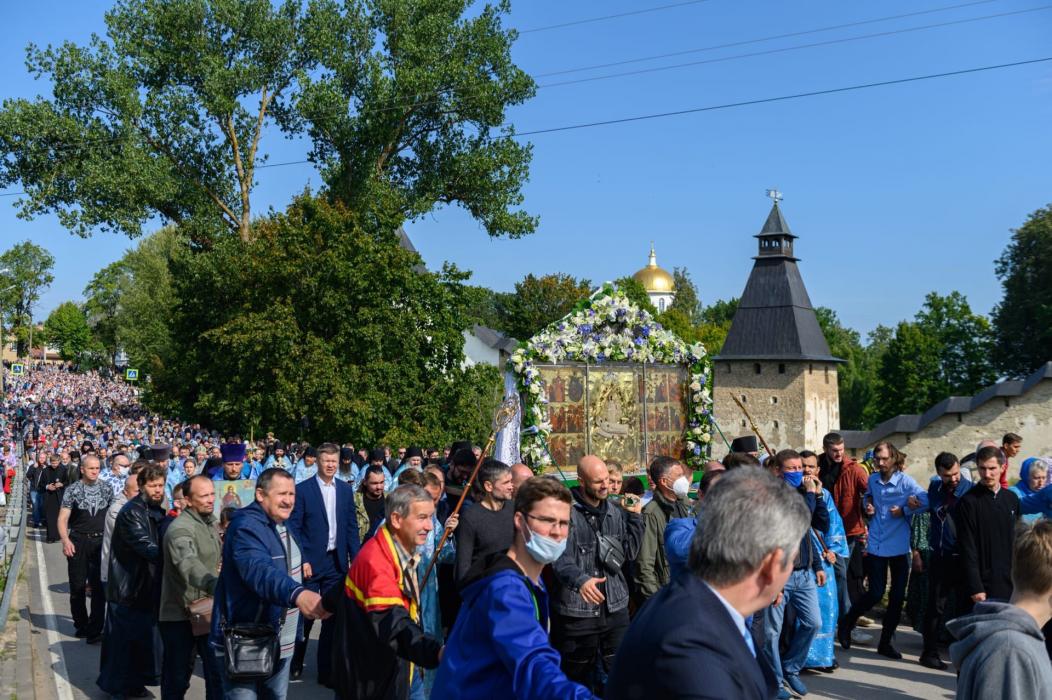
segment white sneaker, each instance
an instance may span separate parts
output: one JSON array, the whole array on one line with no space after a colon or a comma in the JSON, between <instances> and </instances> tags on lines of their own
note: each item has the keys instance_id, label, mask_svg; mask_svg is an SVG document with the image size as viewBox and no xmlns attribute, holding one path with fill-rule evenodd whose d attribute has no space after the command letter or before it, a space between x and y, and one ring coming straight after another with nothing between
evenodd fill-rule
<instances>
[{"instance_id":1,"label":"white sneaker","mask_svg":"<svg viewBox=\"0 0 1052 700\"><path fill-rule=\"evenodd\" d=\"M857 629L853 629L851 633L851 639L853 644L871 644L873 640L873 635L869 634Z\"/></svg>"}]
</instances>

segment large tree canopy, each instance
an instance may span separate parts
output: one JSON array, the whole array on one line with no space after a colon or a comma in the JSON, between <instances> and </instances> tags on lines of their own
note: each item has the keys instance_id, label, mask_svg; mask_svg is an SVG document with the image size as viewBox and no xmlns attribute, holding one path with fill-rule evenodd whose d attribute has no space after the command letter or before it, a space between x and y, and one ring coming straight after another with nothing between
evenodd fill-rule
<instances>
[{"instance_id":1,"label":"large tree canopy","mask_svg":"<svg viewBox=\"0 0 1052 700\"><path fill-rule=\"evenodd\" d=\"M18 341L18 354L23 357L27 352L29 329L32 323L32 312L34 305L40 300L40 294L53 282L54 257L45 249L28 240L15 245L0 255L0 270L7 270L0 274L0 306L8 326L13 327Z\"/></svg>"},{"instance_id":2,"label":"large tree canopy","mask_svg":"<svg viewBox=\"0 0 1052 700\"><path fill-rule=\"evenodd\" d=\"M52 98L5 100L0 115L0 185L20 184L27 194L20 202L22 217L54 212L68 229L84 237L97 228L135 237L154 216L192 229L202 240L224 228L250 236L251 191L261 154L260 141L276 107L291 88L298 73L315 65L305 42L314 30L299 1L289 0L277 6L269 0L120 0L105 16L106 38L94 35L85 47L69 43L43 49L30 45L26 57L30 72L52 83Z\"/></svg>"},{"instance_id":3,"label":"large tree canopy","mask_svg":"<svg viewBox=\"0 0 1052 700\"><path fill-rule=\"evenodd\" d=\"M466 17L473 0L364 0L347 4L346 12L336 12L332 3L316 2L319 12L330 19L310 41L321 65L320 75L304 75L294 110L284 112L286 127L293 132L305 127L313 142L312 158L321 165L332 196L362 210L362 201L398 220L419 217L442 203L462 206L493 235L521 236L535 230L537 219L517 209L522 201L521 188L527 177L532 148L513 139L513 129L505 124L507 107L525 102L536 92L533 80L512 62L510 50L517 33L502 27L502 17L510 10L507 0L481 6Z\"/></svg>"},{"instance_id":4,"label":"large tree canopy","mask_svg":"<svg viewBox=\"0 0 1052 700\"><path fill-rule=\"evenodd\" d=\"M512 63L509 50L515 33L500 26L508 4L486 5L466 18L469 0L283 0L120 0L105 16L106 36L93 35L87 45L28 46L26 62L31 73L51 83L51 97L5 100L0 111L0 187L20 186L26 193L19 203L21 217L55 213L66 228L84 237L99 229L137 237L150 220L179 224L184 234L206 247L223 231L236 232L243 241L251 238L252 190L266 153L263 140L276 122L289 137L310 136L310 157L321 166L333 197L384 218L392 228L441 204L461 204L493 235L523 235L535 229L536 219L519 210L531 148L514 140L505 120L507 108L533 95L534 82Z\"/></svg>"},{"instance_id":5,"label":"large tree canopy","mask_svg":"<svg viewBox=\"0 0 1052 700\"><path fill-rule=\"evenodd\" d=\"M426 444L446 444L455 439L483 439L501 393L498 373L491 367L462 369L463 336L469 299L462 282L467 276L450 267L439 274L419 271L420 256L401 247L394 233L363 220L343 206L304 195L284 212L256 222L254 239L247 244L235 238L222 239L210 250L175 258L170 265L177 304L170 320L172 349L152 377L151 393L170 401L179 414L233 430L271 429L284 434L299 434L303 415L309 420L306 438L347 439L369 446L383 440L417 440ZM224 300L220 303L202 303L201 299Z\"/></svg>"},{"instance_id":6,"label":"large tree canopy","mask_svg":"<svg viewBox=\"0 0 1052 700\"><path fill-rule=\"evenodd\" d=\"M994 357L999 369L1009 376L1022 377L1052 359L1052 204L1032 213L1022 227L1013 232L1012 239L997 262L996 273L1001 280L1004 292L1002 300L993 311L994 339Z\"/></svg>"},{"instance_id":7,"label":"large tree canopy","mask_svg":"<svg viewBox=\"0 0 1052 700\"><path fill-rule=\"evenodd\" d=\"M83 361L87 360L86 354L92 349L93 337L83 310L73 302L67 301L56 307L47 318L44 326L50 346L57 347L63 360L70 361Z\"/></svg>"}]
</instances>

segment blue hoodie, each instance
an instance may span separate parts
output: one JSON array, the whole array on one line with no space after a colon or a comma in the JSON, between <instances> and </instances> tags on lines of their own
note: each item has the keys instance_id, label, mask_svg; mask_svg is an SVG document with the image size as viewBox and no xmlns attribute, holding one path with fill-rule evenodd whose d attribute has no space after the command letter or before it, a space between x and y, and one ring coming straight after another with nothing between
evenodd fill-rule
<instances>
[{"instance_id":1,"label":"blue hoodie","mask_svg":"<svg viewBox=\"0 0 1052 700\"><path fill-rule=\"evenodd\" d=\"M676 518L670 520L664 532L664 540L666 555L670 570L670 580L677 578L687 567L690 547L697 525L697 516L692 517Z\"/></svg>"},{"instance_id":2,"label":"blue hoodie","mask_svg":"<svg viewBox=\"0 0 1052 700\"><path fill-rule=\"evenodd\" d=\"M535 585L526 578L516 564L503 553L495 553L486 557L468 575L461 591L463 603L445 647L432 692L432 697L447 700L494 700L499 697L520 700L591 700L594 696L582 686L569 681L560 668L560 657L550 644L548 637L548 596L543 584Z\"/></svg>"},{"instance_id":3,"label":"blue hoodie","mask_svg":"<svg viewBox=\"0 0 1052 700\"><path fill-rule=\"evenodd\" d=\"M222 557L223 565L215 591L210 642L216 648L223 648L220 618L233 623L244 623L256 621L259 614L262 622L271 624L278 630L283 612L295 606L296 598L305 588L288 575L285 549L274 524L257 501L235 512L225 533Z\"/></svg>"},{"instance_id":4,"label":"blue hoodie","mask_svg":"<svg viewBox=\"0 0 1052 700\"><path fill-rule=\"evenodd\" d=\"M1029 474L1031 466L1040 458L1031 457L1023 461L1021 465L1019 481L1008 489L1014 492L1019 496L1021 503L1028 496L1034 495L1036 492L1029 487ZM1038 512L1029 512L1021 517L1026 522L1032 522L1042 517L1043 514ZM1048 517L1048 508L1046 505L1043 509L1045 512L1044 517Z\"/></svg>"}]
</instances>

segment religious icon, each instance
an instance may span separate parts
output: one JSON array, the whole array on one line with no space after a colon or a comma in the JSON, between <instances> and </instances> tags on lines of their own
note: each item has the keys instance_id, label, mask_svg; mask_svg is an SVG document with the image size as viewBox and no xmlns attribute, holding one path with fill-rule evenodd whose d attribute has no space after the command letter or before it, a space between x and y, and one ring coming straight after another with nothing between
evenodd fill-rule
<instances>
[{"instance_id":1,"label":"religious icon","mask_svg":"<svg viewBox=\"0 0 1052 700\"><path fill-rule=\"evenodd\" d=\"M562 403L565 399L565 380L562 374L559 372L549 384L548 397L550 403Z\"/></svg>"},{"instance_id":2,"label":"religious icon","mask_svg":"<svg viewBox=\"0 0 1052 700\"><path fill-rule=\"evenodd\" d=\"M549 407L549 419L551 423L553 433L561 433L566 432L566 426L564 418L565 414L565 407L553 405Z\"/></svg>"},{"instance_id":3,"label":"religious icon","mask_svg":"<svg viewBox=\"0 0 1052 700\"><path fill-rule=\"evenodd\" d=\"M575 373L571 378L569 384L569 400L576 403L582 401L584 397L584 383L580 375Z\"/></svg>"}]
</instances>

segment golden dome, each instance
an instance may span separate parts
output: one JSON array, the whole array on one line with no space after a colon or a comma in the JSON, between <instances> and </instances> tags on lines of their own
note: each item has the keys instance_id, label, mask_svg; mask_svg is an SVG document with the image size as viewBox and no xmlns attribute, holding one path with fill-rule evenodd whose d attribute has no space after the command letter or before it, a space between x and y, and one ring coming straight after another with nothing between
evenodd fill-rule
<instances>
[{"instance_id":1,"label":"golden dome","mask_svg":"<svg viewBox=\"0 0 1052 700\"><path fill-rule=\"evenodd\" d=\"M633 277L642 284L648 293L670 293L674 292L674 279L672 275L658 266L656 262L656 256L653 244L651 246L648 265L634 274Z\"/></svg>"}]
</instances>

